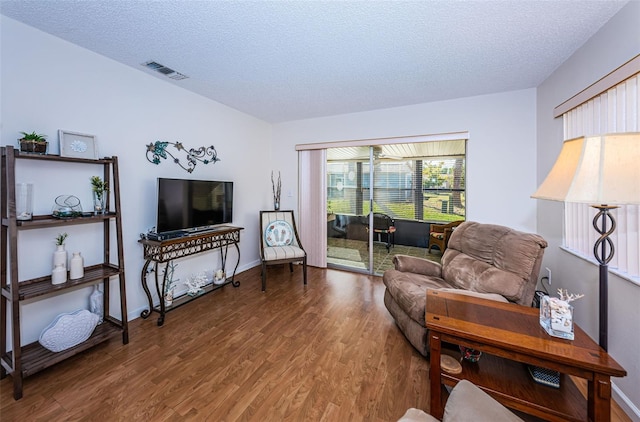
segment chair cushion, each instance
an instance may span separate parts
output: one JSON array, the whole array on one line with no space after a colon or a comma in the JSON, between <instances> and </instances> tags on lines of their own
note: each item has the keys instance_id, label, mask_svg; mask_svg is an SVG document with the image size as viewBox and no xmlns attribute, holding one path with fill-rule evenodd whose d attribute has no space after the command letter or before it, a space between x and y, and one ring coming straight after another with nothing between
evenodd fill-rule
<instances>
[{"instance_id":1,"label":"chair cushion","mask_svg":"<svg viewBox=\"0 0 640 422\"><path fill-rule=\"evenodd\" d=\"M465 379L457 383L448 399L446 404L443 418L443 422L466 421L521 422L523 421L509 410L475 385Z\"/></svg>"},{"instance_id":2,"label":"chair cushion","mask_svg":"<svg viewBox=\"0 0 640 422\"><path fill-rule=\"evenodd\" d=\"M409 408L401 418L396 422L440 422L436 418L419 409L413 408Z\"/></svg>"},{"instance_id":3,"label":"chair cushion","mask_svg":"<svg viewBox=\"0 0 640 422\"><path fill-rule=\"evenodd\" d=\"M514 273L500 269L487 263L450 248L447 251L447 256L443 258L443 277L455 287L459 289L463 289L481 293L493 293L498 294L514 302L522 297L527 281Z\"/></svg>"},{"instance_id":4,"label":"chair cushion","mask_svg":"<svg viewBox=\"0 0 640 422\"><path fill-rule=\"evenodd\" d=\"M444 233L438 232L431 232L430 235L431 237L442 240L443 238L444 240Z\"/></svg>"},{"instance_id":5,"label":"chair cushion","mask_svg":"<svg viewBox=\"0 0 640 422\"><path fill-rule=\"evenodd\" d=\"M266 227L264 235L265 241L268 246L284 246L291 245L293 241L293 230L290 224L283 220L277 220L272 222Z\"/></svg>"},{"instance_id":6,"label":"chair cushion","mask_svg":"<svg viewBox=\"0 0 640 422\"><path fill-rule=\"evenodd\" d=\"M264 257L265 261L271 261L287 259L298 258L302 258L305 256L305 252L301 248L294 246L275 246L271 247L266 247L263 249L264 253Z\"/></svg>"}]
</instances>

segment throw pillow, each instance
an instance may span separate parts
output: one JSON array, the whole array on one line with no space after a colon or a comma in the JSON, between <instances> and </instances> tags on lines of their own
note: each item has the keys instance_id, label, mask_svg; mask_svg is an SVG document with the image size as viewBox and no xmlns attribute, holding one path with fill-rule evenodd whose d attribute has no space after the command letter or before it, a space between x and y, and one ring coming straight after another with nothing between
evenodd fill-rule
<instances>
[{"instance_id":1,"label":"throw pillow","mask_svg":"<svg viewBox=\"0 0 640 422\"><path fill-rule=\"evenodd\" d=\"M265 231L264 235L266 244L271 247L278 246L287 246L292 244L293 240L293 230L291 226L288 222L281 220L276 220L268 225Z\"/></svg>"}]
</instances>

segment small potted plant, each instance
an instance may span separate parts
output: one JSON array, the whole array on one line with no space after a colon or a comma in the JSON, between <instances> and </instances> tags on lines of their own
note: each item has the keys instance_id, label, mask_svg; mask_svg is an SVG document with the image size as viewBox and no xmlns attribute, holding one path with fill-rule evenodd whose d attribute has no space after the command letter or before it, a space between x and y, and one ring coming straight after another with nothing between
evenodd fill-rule
<instances>
[{"instance_id":1,"label":"small potted plant","mask_svg":"<svg viewBox=\"0 0 640 422\"><path fill-rule=\"evenodd\" d=\"M46 154L48 142L46 140L46 135L38 134L35 131L31 133L21 132L23 136L19 141L20 147L20 151L30 153Z\"/></svg>"},{"instance_id":2,"label":"small potted plant","mask_svg":"<svg viewBox=\"0 0 640 422\"><path fill-rule=\"evenodd\" d=\"M91 176L90 181L91 182L94 200L94 214L102 214L106 212L106 193L108 192L108 188L107 183L102 180L99 176Z\"/></svg>"}]
</instances>

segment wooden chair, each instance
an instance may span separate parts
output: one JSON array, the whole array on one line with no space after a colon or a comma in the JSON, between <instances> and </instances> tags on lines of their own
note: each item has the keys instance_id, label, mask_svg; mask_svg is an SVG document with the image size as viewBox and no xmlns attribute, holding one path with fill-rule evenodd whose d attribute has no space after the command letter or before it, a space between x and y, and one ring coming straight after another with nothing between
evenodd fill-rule
<instances>
[{"instance_id":1,"label":"wooden chair","mask_svg":"<svg viewBox=\"0 0 640 422\"><path fill-rule=\"evenodd\" d=\"M430 229L428 247L428 251L431 255L431 250L433 246L437 246L443 254L446 249L450 236L454 229L464 221L460 220L446 224L439 225L437 224L431 224Z\"/></svg>"},{"instance_id":2,"label":"wooden chair","mask_svg":"<svg viewBox=\"0 0 640 422\"><path fill-rule=\"evenodd\" d=\"M262 291L266 291L266 273L267 265L271 265L288 263L292 273L293 271L293 262L302 262L303 266L303 276L304 284L307 285L307 255L303 248L299 238L292 210L286 211L260 211L260 253L262 264Z\"/></svg>"}]
</instances>

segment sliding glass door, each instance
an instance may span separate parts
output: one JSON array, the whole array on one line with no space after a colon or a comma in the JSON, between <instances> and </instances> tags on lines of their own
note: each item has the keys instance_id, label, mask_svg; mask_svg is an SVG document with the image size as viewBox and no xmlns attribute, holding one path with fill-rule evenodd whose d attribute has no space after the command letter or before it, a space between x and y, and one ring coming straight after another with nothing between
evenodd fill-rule
<instances>
[{"instance_id":1,"label":"sliding glass door","mask_svg":"<svg viewBox=\"0 0 640 422\"><path fill-rule=\"evenodd\" d=\"M427 247L430 223L465 220L466 208L465 192L466 140L449 140L414 143L328 148L326 156L327 222L327 266L341 268L381 275L387 268L391 268L393 256L398 253L427 257Z\"/></svg>"},{"instance_id":2,"label":"sliding glass door","mask_svg":"<svg viewBox=\"0 0 640 422\"><path fill-rule=\"evenodd\" d=\"M371 147L352 147L350 148L331 148L327 150L327 262L328 266L347 268L353 270L372 273L369 244L369 212L372 200L370 186L372 154Z\"/></svg>"}]
</instances>

